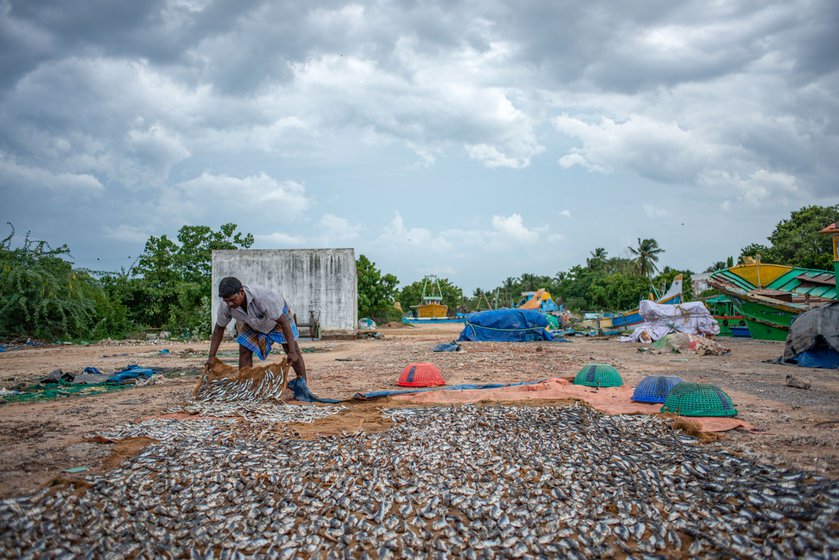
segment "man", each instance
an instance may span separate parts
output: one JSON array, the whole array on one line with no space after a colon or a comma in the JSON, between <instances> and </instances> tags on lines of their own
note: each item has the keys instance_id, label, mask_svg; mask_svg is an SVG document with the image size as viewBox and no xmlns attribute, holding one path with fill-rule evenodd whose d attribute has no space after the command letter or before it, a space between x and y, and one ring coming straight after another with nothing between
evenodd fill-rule
<instances>
[{"instance_id":1,"label":"man","mask_svg":"<svg viewBox=\"0 0 839 560\"><path fill-rule=\"evenodd\" d=\"M280 343L288 357L288 361L299 378L306 379L306 368L297 342L299 334L284 297L269 289L256 286L244 286L236 277L224 277L219 284L219 297L223 300L218 311L216 324L212 336L207 364L211 366L223 338L224 332L231 319L236 319L237 340L239 344L239 368L253 367L253 354L255 351L261 360L265 360L273 343Z\"/></svg>"}]
</instances>

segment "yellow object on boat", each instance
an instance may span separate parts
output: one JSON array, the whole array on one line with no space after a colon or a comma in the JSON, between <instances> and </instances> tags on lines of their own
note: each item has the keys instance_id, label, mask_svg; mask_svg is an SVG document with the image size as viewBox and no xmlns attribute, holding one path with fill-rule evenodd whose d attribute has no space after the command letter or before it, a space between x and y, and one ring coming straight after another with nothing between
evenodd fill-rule
<instances>
[{"instance_id":1,"label":"yellow object on boat","mask_svg":"<svg viewBox=\"0 0 839 560\"><path fill-rule=\"evenodd\" d=\"M418 318L445 318L447 315L448 308L445 304L431 302L433 303L420 304L416 308Z\"/></svg>"},{"instance_id":2,"label":"yellow object on boat","mask_svg":"<svg viewBox=\"0 0 839 560\"><path fill-rule=\"evenodd\" d=\"M747 281L757 288L764 288L785 274L791 271L792 267L783 265L769 264L761 263L759 259L756 260L750 259L751 262L729 268L728 270Z\"/></svg>"}]
</instances>

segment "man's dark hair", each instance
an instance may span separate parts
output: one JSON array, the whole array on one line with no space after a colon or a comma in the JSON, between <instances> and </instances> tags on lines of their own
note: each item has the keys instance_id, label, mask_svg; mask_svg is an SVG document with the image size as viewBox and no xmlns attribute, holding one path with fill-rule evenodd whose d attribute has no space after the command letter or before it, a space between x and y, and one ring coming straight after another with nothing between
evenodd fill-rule
<instances>
[{"instance_id":1,"label":"man's dark hair","mask_svg":"<svg viewBox=\"0 0 839 560\"><path fill-rule=\"evenodd\" d=\"M232 277L224 277L219 284L219 297L224 298L230 297L238 293L243 287L239 279Z\"/></svg>"}]
</instances>

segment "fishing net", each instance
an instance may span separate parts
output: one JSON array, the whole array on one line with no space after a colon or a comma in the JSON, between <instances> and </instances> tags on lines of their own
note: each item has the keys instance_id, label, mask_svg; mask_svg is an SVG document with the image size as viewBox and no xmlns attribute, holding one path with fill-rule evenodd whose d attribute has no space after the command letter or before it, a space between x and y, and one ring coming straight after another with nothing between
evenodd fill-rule
<instances>
[{"instance_id":1,"label":"fishing net","mask_svg":"<svg viewBox=\"0 0 839 560\"><path fill-rule=\"evenodd\" d=\"M133 384L99 383L95 384L75 384L62 381L45 385L36 385L25 388L13 394L3 394L1 402L28 402L50 400L67 397L77 397L105 393L134 387Z\"/></svg>"},{"instance_id":2,"label":"fishing net","mask_svg":"<svg viewBox=\"0 0 839 560\"><path fill-rule=\"evenodd\" d=\"M199 382L194 391L194 397L196 401L242 402L255 401L275 401L284 402L293 396L290 390L285 397L284 393L287 389L289 366L287 359L283 358L281 362L275 363L265 366L239 369L225 364L215 358L211 367L205 367L201 375Z\"/></svg>"}]
</instances>

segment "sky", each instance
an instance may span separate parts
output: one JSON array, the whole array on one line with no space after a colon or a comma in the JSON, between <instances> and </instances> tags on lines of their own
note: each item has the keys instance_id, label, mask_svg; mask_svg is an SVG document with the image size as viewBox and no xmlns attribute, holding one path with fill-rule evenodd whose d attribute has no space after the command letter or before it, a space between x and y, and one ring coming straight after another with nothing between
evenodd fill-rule
<instances>
[{"instance_id":1,"label":"sky","mask_svg":"<svg viewBox=\"0 0 839 560\"><path fill-rule=\"evenodd\" d=\"M457 0L384 2L223 0L0 0L0 238L15 228L17 245L26 233L55 245L68 244L76 266L102 270L130 269L150 235L175 237L182 226L236 224L262 249L351 247L406 284L435 273L471 292L526 273L552 275L584 261L597 246L618 257L640 238L655 238L664 251L658 264L700 272L751 243L764 242L777 223L802 206L839 204L839 6L835 0L642 0L623 2Z\"/></svg>"}]
</instances>

